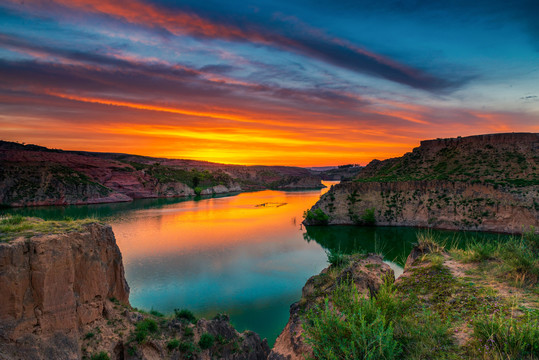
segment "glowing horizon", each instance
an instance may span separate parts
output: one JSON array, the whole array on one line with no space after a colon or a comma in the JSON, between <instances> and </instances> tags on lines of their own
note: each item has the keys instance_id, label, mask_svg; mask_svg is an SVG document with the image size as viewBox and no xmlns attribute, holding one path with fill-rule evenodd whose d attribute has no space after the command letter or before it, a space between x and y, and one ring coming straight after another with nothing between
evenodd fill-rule
<instances>
[{"instance_id":1,"label":"glowing horizon","mask_svg":"<svg viewBox=\"0 0 539 360\"><path fill-rule=\"evenodd\" d=\"M418 145L421 140L502 132L539 132L539 71L536 66L539 50L534 41L539 33L535 20L536 5L524 0L519 4L482 0L471 4L418 4L395 7L391 1L373 4L366 2L342 3L320 0L314 8L305 0L267 2L258 0L240 6L210 1L202 3L188 0L179 5L166 0L134 0L127 7L122 0L95 2L87 0L28 0L23 3L9 0L0 5L0 18L4 25L0 37L0 139L69 150L109 152L248 165L330 166L351 163L365 165L371 160L400 156Z\"/></svg>"}]
</instances>

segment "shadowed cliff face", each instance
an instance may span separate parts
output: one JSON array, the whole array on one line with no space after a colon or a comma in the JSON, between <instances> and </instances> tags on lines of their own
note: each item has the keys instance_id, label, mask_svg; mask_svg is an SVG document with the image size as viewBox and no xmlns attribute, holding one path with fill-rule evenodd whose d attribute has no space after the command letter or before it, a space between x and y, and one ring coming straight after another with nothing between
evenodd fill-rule
<instances>
[{"instance_id":1,"label":"shadowed cliff face","mask_svg":"<svg viewBox=\"0 0 539 360\"><path fill-rule=\"evenodd\" d=\"M313 207L312 211L319 209L329 216L327 224L385 225L429 227L445 229L491 231L513 233L519 233L531 226L539 226L539 134L497 134L454 139L441 139L422 142L420 147L400 158L389 159L385 161L374 161L361 171L355 181L338 184L326 193ZM307 219L306 224L317 224L311 219Z\"/></svg>"}]
</instances>

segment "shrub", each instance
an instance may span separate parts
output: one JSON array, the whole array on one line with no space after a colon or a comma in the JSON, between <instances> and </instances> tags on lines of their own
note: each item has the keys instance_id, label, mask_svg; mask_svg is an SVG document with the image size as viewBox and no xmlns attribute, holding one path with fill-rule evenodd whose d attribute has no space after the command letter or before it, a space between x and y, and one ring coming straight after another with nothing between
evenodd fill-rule
<instances>
[{"instance_id":1,"label":"shrub","mask_svg":"<svg viewBox=\"0 0 539 360\"><path fill-rule=\"evenodd\" d=\"M154 310L152 309L149 313L154 316L159 317L165 317L163 316L165 315L160 312L156 310Z\"/></svg>"},{"instance_id":2,"label":"shrub","mask_svg":"<svg viewBox=\"0 0 539 360\"><path fill-rule=\"evenodd\" d=\"M168 349L172 351L180 346L180 344L179 340L175 339L171 339L173 340L168 341L167 346Z\"/></svg>"},{"instance_id":3,"label":"shrub","mask_svg":"<svg viewBox=\"0 0 539 360\"><path fill-rule=\"evenodd\" d=\"M215 339L211 334L207 333L203 333L201 336L199 341L198 344L202 349L207 349L213 346Z\"/></svg>"},{"instance_id":4,"label":"shrub","mask_svg":"<svg viewBox=\"0 0 539 360\"><path fill-rule=\"evenodd\" d=\"M103 351L96 354L92 355L90 359L93 360L110 360L110 358L108 354L105 352Z\"/></svg>"},{"instance_id":5,"label":"shrub","mask_svg":"<svg viewBox=\"0 0 539 360\"><path fill-rule=\"evenodd\" d=\"M184 336L189 337L190 337L194 336L194 332L192 328L188 327L185 327L184 332Z\"/></svg>"},{"instance_id":6,"label":"shrub","mask_svg":"<svg viewBox=\"0 0 539 360\"><path fill-rule=\"evenodd\" d=\"M375 219L375 208L369 208L365 210L361 217L361 221L362 220L364 224L369 225L374 225L376 220Z\"/></svg>"},{"instance_id":7,"label":"shrub","mask_svg":"<svg viewBox=\"0 0 539 360\"><path fill-rule=\"evenodd\" d=\"M336 267L344 266L348 264L350 260L349 256L345 255L345 254L340 252L340 251L329 249L331 250L326 250L327 260L330 265Z\"/></svg>"},{"instance_id":8,"label":"shrub","mask_svg":"<svg viewBox=\"0 0 539 360\"><path fill-rule=\"evenodd\" d=\"M92 338L96 335L92 332L89 332L84 335L84 339L87 340Z\"/></svg>"},{"instance_id":9,"label":"shrub","mask_svg":"<svg viewBox=\"0 0 539 360\"><path fill-rule=\"evenodd\" d=\"M316 209L312 211L307 209L304 213L304 219L309 223L313 225L327 225L329 221L329 215L325 214L321 209Z\"/></svg>"},{"instance_id":10,"label":"shrub","mask_svg":"<svg viewBox=\"0 0 539 360\"><path fill-rule=\"evenodd\" d=\"M197 186L194 189L195 194L197 195L201 195L201 193L203 189L201 187Z\"/></svg>"},{"instance_id":11,"label":"shrub","mask_svg":"<svg viewBox=\"0 0 539 360\"><path fill-rule=\"evenodd\" d=\"M178 319L182 320L186 320L186 321L194 324L197 320L193 313L189 310L185 309L174 309L175 317Z\"/></svg>"},{"instance_id":12,"label":"shrub","mask_svg":"<svg viewBox=\"0 0 539 360\"><path fill-rule=\"evenodd\" d=\"M135 340L139 343L141 343L145 341L147 336L151 333L156 333L158 330L158 326L155 320L147 318L143 320L138 322L135 326Z\"/></svg>"},{"instance_id":13,"label":"shrub","mask_svg":"<svg viewBox=\"0 0 539 360\"><path fill-rule=\"evenodd\" d=\"M181 342L178 347L180 351L184 354L184 358L189 359L191 359L196 352L197 352L197 348L195 346L192 342Z\"/></svg>"}]
</instances>

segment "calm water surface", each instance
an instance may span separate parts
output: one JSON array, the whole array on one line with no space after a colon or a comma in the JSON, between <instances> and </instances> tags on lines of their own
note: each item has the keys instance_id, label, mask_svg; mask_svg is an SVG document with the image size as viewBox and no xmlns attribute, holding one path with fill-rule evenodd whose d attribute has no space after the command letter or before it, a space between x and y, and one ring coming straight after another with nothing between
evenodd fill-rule
<instances>
[{"instance_id":1,"label":"calm water surface","mask_svg":"<svg viewBox=\"0 0 539 360\"><path fill-rule=\"evenodd\" d=\"M238 330L250 329L267 338L271 346L287 322L289 305L300 299L302 287L307 279L327 266L325 249L335 249L349 253L361 250L371 252L384 252L387 262L399 273L403 270L400 266L410 250L418 229L387 227L368 228L344 226L304 228L301 224L303 211L312 206L327 189L297 192L267 191L244 193L234 196L192 200L164 199L138 200L130 203L78 206L17 209L10 212L50 219L61 219L67 216L78 218L94 216L111 224L123 255L126 277L131 289L130 301L133 306L148 310L153 309L169 314L176 308L188 308L201 317L212 317L217 313L227 313ZM434 232L452 239L463 239L476 233ZM493 238L499 235L481 234L482 238Z\"/></svg>"}]
</instances>

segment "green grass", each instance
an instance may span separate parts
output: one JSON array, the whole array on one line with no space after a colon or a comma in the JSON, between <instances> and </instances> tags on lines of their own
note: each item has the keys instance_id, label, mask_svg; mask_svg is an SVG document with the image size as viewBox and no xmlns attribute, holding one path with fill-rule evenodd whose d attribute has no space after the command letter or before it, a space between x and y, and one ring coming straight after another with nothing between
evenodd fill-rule
<instances>
[{"instance_id":1,"label":"green grass","mask_svg":"<svg viewBox=\"0 0 539 360\"><path fill-rule=\"evenodd\" d=\"M496 275L500 279L508 280L513 285L520 287L538 288L539 284L539 235L536 235L533 228L522 236L515 236L508 238L501 238L495 241L485 242L472 239L467 242L463 249L454 247L450 251L455 258L466 263L478 263L484 271Z\"/></svg>"},{"instance_id":2,"label":"green grass","mask_svg":"<svg viewBox=\"0 0 539 360\"><path fill-rule=\"evenodd\" d=\"M427 310L416 310L411 299L406 300L398 296L393 285L388 283L384 284L375 298L366 299L359 297L355 286L347 282L337 286L323 306L316 306L306 313L304 324L306 341L312 346L315 359L423 359L428 358L433 354L442 354L451 350L453 346L448 323L441 320L438 315Z\"/></svg>"},{"instance_id":3,"label":"green grass","mask_svg":"<svg viewBox=\"0 0 539 360\"><path fill-rule=\"evenodd\" d=\"M61 221L46 221L36 218L25 217L18 215L14 216L10 216L0 217L0 241L9 241L18 237L25 237L27 238L36 235L65 233L75 231L82 231L84 225L95 222L98 220L89 218L88 219Z\"/></svg>"},{"instance_id":4,"label":"green grass","mask_svg":"<svg viewBox=\"0 0 539 360\"><path fill-rule=\"evenodd\" d=\"M477 318L473 323L473 335L477 342L477 348L479 353L483 358L494 359L539 359L539 315L529 313L521 319L508 318L497 315L490 316L486 315Z\"/></svg>"}]
</instances>

